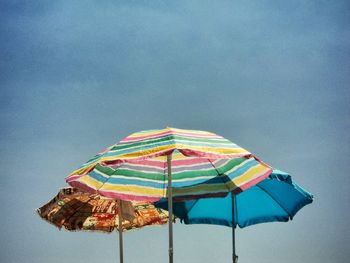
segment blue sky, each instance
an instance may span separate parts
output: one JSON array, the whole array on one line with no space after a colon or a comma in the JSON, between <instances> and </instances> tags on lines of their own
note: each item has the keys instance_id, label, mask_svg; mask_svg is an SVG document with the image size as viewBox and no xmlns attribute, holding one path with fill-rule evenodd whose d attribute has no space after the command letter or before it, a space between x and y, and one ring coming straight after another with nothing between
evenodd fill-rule
<instances>
[{"instance_id":1,"label":"blue sky","mask_svg":"<svg viewBox=\"0 0 350 263\"><path fill-rule=\"evenodd\" d=\"M315 202L301 210L292 222L257 225L237 231L237 251L241 262L346 262L350 255L348 248L350 232L349 224L350 114L350 56L349 1L311 1L304 1L114 1L0 1L0 122L1 165L3 172L0 181L0 194L3 201L1 224L0 254L3 262L116 262L118 244L117 235L60 231L39 219L34 210L51 199L65 183L64 177L96 153L136 131L168 126L213 131L250 150L271 165L290 173L296 181L315 195ZM231 233L229 228L212 226L187 226L175 223L175 262L229 262L231 258ZM165 262L167 258L167 227L152 227L125 233L125 262Z\"/></svg>"}]
</instances>

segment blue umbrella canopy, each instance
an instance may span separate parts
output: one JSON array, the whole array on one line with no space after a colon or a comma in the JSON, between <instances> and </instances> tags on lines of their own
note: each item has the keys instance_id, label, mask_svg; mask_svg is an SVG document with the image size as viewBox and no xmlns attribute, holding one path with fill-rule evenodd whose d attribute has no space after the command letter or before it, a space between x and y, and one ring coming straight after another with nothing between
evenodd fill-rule
<instances>
[{"instance_id":1,"label":"blue umbrella canopy","mask_svg":"<svg viewBox=\"0 0 350 263\"><path fill-rule=\"evenodd\" d=\"M270 176L258 184L239 194L234 196L230 194L223 198L209 198L179 202L173 203L173 209L174 213L180 220L186 224L210 224L239 227L243 228L252 225L260 223L278 221L285 222L293 218L298 211L304 206L313 202L313 196L293 181L290 175L284 172L274 169ZM167 202L160 201L156 206L167 209Z\"/></svg>"},{"instance_id":2,"label":"blue umbrella canopy","mask_svg":"<svg viewBox=\"0 0 350 263\"><path fill-rule=\"evenodd\" d=\"M232 227L233 243L233 262L237 262L237 257L235 253L234 238L235 240L234 230L237 225L242 228L252 225L260 223L277 221L284 222L292 219L301 208L313 202L313 195L305 190L293 181L290 175L279 170L273 170L269 177L252 187L236 195L232 193L223 198L209 198L178 202L173 203L173 212L180 220L186 224L212 224ZM167 202L161 201L155 204L160 208L167 209Z\"/></svg>"}]
</instances>

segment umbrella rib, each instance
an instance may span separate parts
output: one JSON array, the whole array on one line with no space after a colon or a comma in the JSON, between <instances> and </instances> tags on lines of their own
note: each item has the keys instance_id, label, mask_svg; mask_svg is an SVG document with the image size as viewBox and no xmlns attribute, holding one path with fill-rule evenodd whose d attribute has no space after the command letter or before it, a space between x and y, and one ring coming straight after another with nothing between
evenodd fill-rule
<instances>
[{"instance_id":1,"label":"umbrella rib","mask_svg":"<svg viewBox=\"0 0 350 263\"><path fill-rule=\"evenodd\" d=\"M277 199L273 197L269 192L264 189L261 185L257 184L256 186L259 188L274 200L287 214L289 218L291 218L291 214L284 208L278 200L275 200Z\"/></svg>"},{"instance_id":2,"label":"umbrella rib","mask_svg":"<svg viewBox=\"0 0 350 263\"><path fill-rule=\"evenodd\" d=\"M192 205L187 211L186 215L188 216L188 215L195 205L200 199L195 199ZM182 223L182 220L181 221Z\"/></svg>"},{"instance_id":3,"label":"umbrella rib","mask_svg":"<svg viewBox=\"0 0 350 263\"><path fill-rule=\"evenodd\" d=\"M210 164L212 165L216 172L218 176L220 175L219 171L217 169L213 163L212 163L210 159L207 159Z\"/></svg>"},{"instance_id":4,"label":"umbrella rib","mask_svg":"<svg viewBox=\"0 0 350 263\"><path fill-rule=\"evenodd\" d=\"M221 179L219 180L221 180L223 184L226 188L228 191L229 193L230 191L229 186L228 186L221 175L222 175L215 166L210 160L211 159L207 159L208 161L213 167L217 173L217 177ZM223 175L227 176L226 174Z\"/></svg>"}]
</instances>

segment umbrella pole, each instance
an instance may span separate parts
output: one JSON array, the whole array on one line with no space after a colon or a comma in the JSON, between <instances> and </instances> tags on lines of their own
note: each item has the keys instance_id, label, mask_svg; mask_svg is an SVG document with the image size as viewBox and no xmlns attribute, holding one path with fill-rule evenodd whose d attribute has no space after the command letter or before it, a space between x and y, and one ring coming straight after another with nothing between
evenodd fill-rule
<instances>
[{"instance_id":1,"label":"umbrella pole","mask_svg":"<svg viewBox=\"0 0 350 263\"><path fill-rule=\"evenodd\" d=\"M121 200L118 200L118 204L119 208L118 210L119 226L118 230L119 232L119 247L120 263L123 263L123 231L122 220L123 222L122 215L122 205Z\"/></svg>"},{"instance_id":2,"label":"umbrella pole","mask_svg":"<svg viewBox=\"0 0 350 263\"><path fill-rule=\"evenodd\" d=\"M168 178L168 204L169 218L168 222L169 226L169 263L173 263L173 228L172 224L173 224L172 220L173 216L172 189L172 180L171 165L171 161L172 157L170 153L168 156L167 154L167 158Z\"/></svg>"},{"instance_id":3,"label":"umbrella pole","mask_svg":"<svg viewBox=\"0 0 350 263\"><path fill-rule=\"evenodd\" d=\"M236 255L235 246L235 216L236 204L235 199L236 199L235 195L231 192L232 202L232 259L233 263L237 263L238 261L238 256Z\"/></svg>"}]
</instances>

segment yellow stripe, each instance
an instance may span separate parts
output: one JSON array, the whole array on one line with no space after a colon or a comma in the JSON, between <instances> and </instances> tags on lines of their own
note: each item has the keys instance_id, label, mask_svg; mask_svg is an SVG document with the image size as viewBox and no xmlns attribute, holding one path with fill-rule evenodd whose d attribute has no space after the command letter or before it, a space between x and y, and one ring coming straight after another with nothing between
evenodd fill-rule
<instances>
[{"instance_id":1,"label":"yellow stripe","mask_svg":"<svg viewBox=\"0 0 350 263\"><path fill-rule=\"evenodd\" d=\"M106 183L103 183L92 178L87 175L82 177L78 179L78 181L85 184L90 187L97 190L103 190L122 193L123 192L128 192L133 193L136 195L148 195L146 194L165 197L164 194L164 189L159 189L146 187L142 186L143 187L131 185L118 185Z\"/></svg>"},{"instance_id":2,"label":"yellow stripe","mask_svg":"<svg viewBox=\"0 0 350 263\"><path fill-rule=\"evenodd\" d=\"M87 185L88 186L93 188L97 190L98 189L102 187L103 183L94 179L87 175L82 177L77 180L79 182L81 182Z\"/></svg>"},{"instance_id":3,"label":"yellow stripe","mask_svg":"<svg viewBox=\"0 0 350 263\"><path fill-rule=\"evenodd\" d=\"M74 171L70 174L69 173L68 177L75 175L81 175L87 172L88 171L98 163L96 162L89 165L90 166L83 167Z\"/></svg>"},{"instance_id":4,"label":"yellow stripe","mask_svg":"<svg viewBox=\"0 0 350 263\"><path fill-rule=\"evenodd\" d=\"M165 197L164 195L165 193L164 189L160 189L145 187L136 186L132 185L117 185L105 183L103 186L100 190L113 191L121 193L124 192L130 192L137 195L137 194L148 195L160 196Z\"/></svg>"},{"instance_id":5,"label":"yellow stripe","mask_svg":"<svg viewBox=\"0 0 350 263\"><path fill-rule=\"evenodd\" d=\"M199 135L208 135L220 137L216 134L211 132L206 131L194 130L181 129L173 128L169 128L174 131L181 132L190 133L194 135L198 134Z\"/></svg>"},{"instance_id":6,"label":"yellow stripe","mask_svg":"<svg viewBox=\"0 0 350 263\"><path fill-rule=\"evenodd\" d=\"M155 135L163 132L170 131L189 133L195 136L196 135L207 135L214 136L219 138L222 137L214 133L206 131L193 130L181 129L166 127L168 128L156 130L147 132L148 131L138 132L134 133L126 137L129 138L134 138L138 137Z\"/></svg>"},{"instance_id":7,"label":"yellow stripe","mask_svg":"<svg viewBox=\"0 0 350 263\"><path fill-rule=\"evenodd\" d=\"M146 132L148 131L142 132L137 132L132 134L126 137L128 138L132 138L152 135L167 131L168 129L169 128L164 128L166 129L162 129L153 131Z\"/></svg>"},{"instance_id":8,"label":"yellow stripe","mask_svg":"<svg viewBox=\"0 0 350 263\"><path fill-rule=\"evenodd\" d=\"M269 168L264 166L260 164L257 166L255 166L251 168L243 174L243 175L236 178L235 177L233 181L227 183L230 188L237 186L243 185L244 183L248 182L265 173L269 171L271 169Z\"/></svg>"},{"instance_id":9,"label":"yellow stripe","mask_svg":"<svg viewBox=\"0 0 350 263\"><path fill-rule=\"evenodd\" d=\"M172 159L175 160L187 159L190 158L186 156L179 152L177 153L172 154Z\"/></svg>"}]
</instances>

